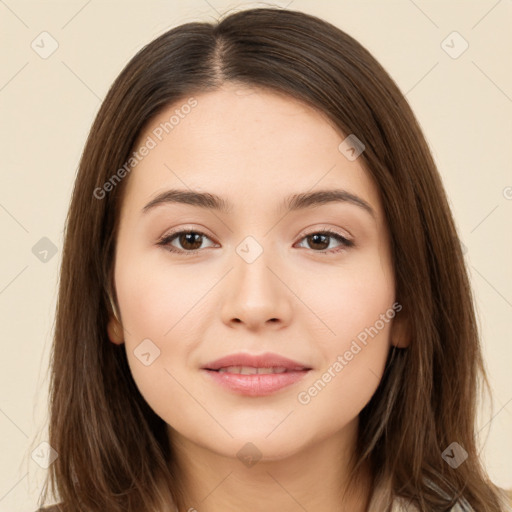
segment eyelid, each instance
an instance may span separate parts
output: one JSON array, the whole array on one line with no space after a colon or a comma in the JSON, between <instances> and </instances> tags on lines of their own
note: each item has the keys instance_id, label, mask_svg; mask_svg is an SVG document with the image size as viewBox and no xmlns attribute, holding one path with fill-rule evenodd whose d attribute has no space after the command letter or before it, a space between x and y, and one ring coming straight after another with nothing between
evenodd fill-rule
<instances>
[{"instance_id":1,"label":"eyelid","mask_svg":"<svg viewBox=\"0 0 512 512\"><path fill-rule=\"evenodd\" d=\"M320 224L321 225L316 225L311 228L305 228L307 229L300 234L301 238L312 234L321 233L328 233L337 235L346 240L353 243L353 236L345 230L345 233L339 231L342 228L333 228L332 226L325 224L324 225Z\"/></svg>"},{"instance_id":2,"label":"eyelid","mask_svg":"<svg viewBox=\"0 0 512 512\"><path fill-rule=\"evenodd\" d=\"M332 228L328 226L316 226L304 232L299 237L298 242L302 242L307 236L315 234L324 234L339 241L342 247L331 249L325 249L321 251L316 251L309 249L311 252L323 255L335 254L343 251L355 246L355 243L350 235L348 237ZM197 249L189 251L177 248L169 244L179 235L185 233L194 233L210 240L215 243L211 236L204 232L198 229L184 226L165 234L157 240L157 245L162 246L170 252L182 255L195 255L205 249Z\"/></svg>"},{"instance_id":3,"label":"eyelid","mask_svg":"<svg viewBox=\"0 0 512 512\"><path fill-rule=\"evenodd\" d=\"M348 237L340 233L336 230L328 226L322 227L317 226L307 231L302 233L299 238L299 243L307 237L314 234L324 234L332 238L337 239L341 246L337 248L331 249L325 249L321 251L316 251L309 249L313 254L326 255L335 255L344 252L349 249L355 246L355 243L351 236Z\"/></svg>"},{"instance_id":4,"label":"eyelid","mask_svg":"<svg viewBox=\"0 0 512 512\"><path fill-rule=\"evenodd\" d=\"M179 235L185 233L194 233L202 236L211 240L212 242L217 243L212 239L212 237L200 229L184 226L171 231L161 236L156 243L156 244L165 248L172 247L172 249L166 249L170 252L181 254L190 255L196 254L205 249L198 249L191 251L187 251L170 246L171 241L173 241Z\"/></svg>"}]
</instances>

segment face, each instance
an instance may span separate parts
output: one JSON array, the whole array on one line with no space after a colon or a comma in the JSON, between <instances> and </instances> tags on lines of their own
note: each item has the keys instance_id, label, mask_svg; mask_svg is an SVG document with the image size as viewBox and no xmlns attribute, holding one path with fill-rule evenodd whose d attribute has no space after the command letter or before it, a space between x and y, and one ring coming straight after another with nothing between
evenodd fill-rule
<instances>
[{"instance_id":1,"label":"face","mask_svg":"<svg viewBox=\"0 0 512 512\"><path fill-rule=\"evenodd\" d=\"M114 276L122 326L112 318L108 330L112 343L125 343L130 368L140 392L155 412L168 424L171 437L176 436L225 456L233 457L249 441L271 460L295 453L313 443L341 434L357 424L357 417L378 386L391 343L402 346L406 343L400 325L388 231L377 188L359 159L348 158L343 136L318 112L286 96L231 84L169 107L151 122L135 146L150 148L130 172L122 206L116 250ZM292 360L309 369L278 375L234 375L202 369L209 363L230 354L257 355L272 353ZM215 209L171 199L154 202L155 198L172 189L218 196L226 209ZM342 199L289 205L288 200L294 195L343 190Z\"/></svg>"}]
</instances>

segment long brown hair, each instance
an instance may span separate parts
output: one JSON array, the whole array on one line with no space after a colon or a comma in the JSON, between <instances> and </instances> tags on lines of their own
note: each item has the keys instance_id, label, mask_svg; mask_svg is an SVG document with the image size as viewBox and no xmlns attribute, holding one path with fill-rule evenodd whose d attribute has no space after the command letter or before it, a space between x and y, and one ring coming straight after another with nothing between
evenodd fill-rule
<instances>
[{"instance_id":1,"label":"long brown hair","mask_svg":"<svg viewBox=\"0 0 512 512\"><path fill-rule=\"evenodd\" d=\"M485 474L478 457L474 428L479 381L486 383L471 292L461 248L440 176L413 112L391 77L362 45L341 30L316 17L295 11L266 8L234 12L217 23L187 23L166 32L136 54L112 85L94 121L80 163L66 223L51 365L49 444L60 454L51 466L44 489L45 500L49 486L64 510L116 511L161 510L172 501L183 506L179 476L168 441L165 422L150 409L133 382L123 345L112 344L107 337L107 321L112 312L109 296L118 310L111 278L120 207L128 175L100 198L97 192L128 160L142 130L162 109L197 94L214 90L227 81L262 87L300 99L325 114L344 135L355 134L366 146L360 158L378 186L391 236L397 297L407 317L412 340L408 348L391 350L380 387L361 413L355 470L363 464L371 468L374 483L389 481L393 495L402 497L424 510L446 510L462 497L478 512L500 510L498 493ZM456 470L443 460L442 451L456 441L469 456Z\"/></svg>"}]
</instances>

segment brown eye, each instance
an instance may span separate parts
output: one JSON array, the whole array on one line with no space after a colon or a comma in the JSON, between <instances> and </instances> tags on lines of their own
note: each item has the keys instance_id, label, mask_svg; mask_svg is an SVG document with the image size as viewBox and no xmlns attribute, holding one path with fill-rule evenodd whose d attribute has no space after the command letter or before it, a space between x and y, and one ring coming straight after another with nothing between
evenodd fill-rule
<instances>
[{"instance_id":1,"label":"brown eye","mask_svg":"<svg viewBox=\"0 0 512 512\"><path fill-rule=\"evenodd\" d=\"M309 248L316 252L323 254L335 253L347 248L354 246L354 242L333 231L327 230L325 231L316 232L305 235L302 240L306 241ZM330 249L328 249L332 238L340 243L341 247Z\"/></svg>"},{"instance_id":2,"label":"brown eye","mask_svg":"<svg viewBox=\"0 0 512 512\"><path fill-rule=\"evenodd\" d=\"M164 236L156 245L164 246L171 252L187 255L193 255L199 252L204 238L209 239L207 235L201 232L190 230L183 230ZM348 248L354 246L354 242L333 231L327 230L307 234L301 239L306 241L309 249L321 254L325 254L336 253ZM339 247L328 249L333 239L339 242ZM178 247L172 242L176 242L180 245Z\"/></svg>"},{"instance_id":3,"label":"brown eye","mask_svg":"<svg viewBox=\"0 0 512 512\"><path fill-rule=\"evenodd\" d=\"M181 245L185 249L192 250L196 250L200 248L202 244L202 238L201 240L202 235L194 232L183 232L177 236L177 239Z\"/></svg>"},{"instance_id":4,"label":"brown eye","mask_svg":"<svg viewBox=\"0 0 512 512\"><path fill-rule=\"evenodd\" d=\"M203 242L203 238L208 238L206 234L200 232L189 230L190 231L183 230L165 236L156 244L162 246L167 247L170 252L175 252L185 254L194 254L199 251ZM178 242L179 246L171 245L174 241Z\"/></svg>"},{"instance_id":5,"label":"brown eye","mask_svg":"<svg viewBox=\"0 0 512 512\"><path fill-rule=\"evenodd\" d=\"M306 238L310 247L314 249L318 249L323 250L327 249L329 245L330 237L324 234L314 234L312 235L308 235Z\"/></svg>"}]
</instances>

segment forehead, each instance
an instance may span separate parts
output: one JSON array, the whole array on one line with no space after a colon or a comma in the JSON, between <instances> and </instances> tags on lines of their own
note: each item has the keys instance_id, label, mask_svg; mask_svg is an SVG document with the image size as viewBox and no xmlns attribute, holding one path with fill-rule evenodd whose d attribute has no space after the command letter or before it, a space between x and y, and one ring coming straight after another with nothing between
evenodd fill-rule
<instances>
[{"instance_id":1,"label":"forehead","mask_svg":"<svg viewBox=\"0 0 512 512\"><path fill-rule=\"evenodd\" d=\"M276 209L283 204L283 197L316 189L341 188L365 198L379 214L379 197L377 188L359 158L352 161L346 158L338 148L346 136L335 128L324 114L286 95L258 88L229 84L216 91L193 95L193 101L188 97L169 106L150 122L139 138L134 151L145 145L151 148L133 168L129 176L124 201L131 208L140 209L159 193L171 188L210 192L226 198L234 208L255 207L267 208L274 201Z\"/></svg>"}]
</instances>

